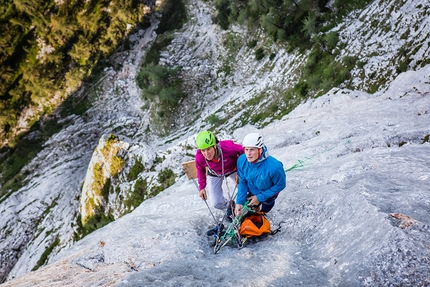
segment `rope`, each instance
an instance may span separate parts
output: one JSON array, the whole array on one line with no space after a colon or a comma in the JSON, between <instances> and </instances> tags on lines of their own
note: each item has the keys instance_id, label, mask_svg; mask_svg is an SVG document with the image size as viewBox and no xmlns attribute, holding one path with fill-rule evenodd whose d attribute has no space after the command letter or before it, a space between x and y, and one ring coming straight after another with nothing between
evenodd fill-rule
<instances>
[{"instance_id":1,"label":"rope","mask_svg":"<svg viewBox=\"0 0 430 287\"><path fill-rule=\"evenodd\" d=\"M211 215L215 222L215 224L219 225L218 224L218 222L215 217L212 211L207 202L207 200L204 200L205 203ZM199 188L199 187L195 179L192 175L191 171L189 169L187 165L186 167L188 171L191 176L195 186L196 186L197 190L200 191Z\"/></svg>"},{"instance_id":2,"label":"rope","mask_svg":"<svg viewBox=\"0 0 430 287\"><path fill-rule=\"evenodd\" d=\"M332 150L341 145L345 144L350 143L350 140L345 141L347 142L341 143L340 143L332 147L315 154L302 160L297 160L297 163L296 163L292 166L291 167L286 169L285 171L287 172L295 169L299 169L304 167L308 165L307 162L312 161L314 161L314 158L320 155L328 152Z\"/></svg>"},{"instance_id":3,"label":"rope","mask_svg":"<svg viewBox=\"0 0 430 287\"><path fill-rule=\"evenodd\" d=\"M280 223L279 221L278 227L276 229L271 231L270 234L270 235L274 235L280 231L281 229L281 225L282 223L286 223L285 221L281 221Z\"/></svg>"}]
</instances>

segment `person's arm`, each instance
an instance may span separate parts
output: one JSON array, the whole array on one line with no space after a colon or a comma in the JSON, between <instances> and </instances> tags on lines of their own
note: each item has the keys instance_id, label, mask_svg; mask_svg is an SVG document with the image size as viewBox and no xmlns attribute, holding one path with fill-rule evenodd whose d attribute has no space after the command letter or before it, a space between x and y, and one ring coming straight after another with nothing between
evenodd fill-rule
<instances>
[{"instance_id":1,"label":"person's arm","mask_svg":"<svg viewBox=\"0 0 430 287\"><path fill-rule=\"evenodd\" d=\"M201 159L202 155L197 152L195 161L197 174L199 190L199 196L202 200L206 200L207 198L207 194L205 189L206 187L207 182L206 181L206 170L205 166L201 164Z\"/></svg>"},{"instance_id":2,"label":"person's arm","mask_svg":"<svg viewBox=\"0 0 430 287\"><path fill-rule=\"evenodd\" d=\"M263 202L272 197L281 191L286 187L286 174L283 168L283 166L281 162L277 161L276 168L271 170L269 170L268 175L273 183L273 184L270 188L263 192L257 195L256 197L259 202Z\"/></svg>"}]
</instances>

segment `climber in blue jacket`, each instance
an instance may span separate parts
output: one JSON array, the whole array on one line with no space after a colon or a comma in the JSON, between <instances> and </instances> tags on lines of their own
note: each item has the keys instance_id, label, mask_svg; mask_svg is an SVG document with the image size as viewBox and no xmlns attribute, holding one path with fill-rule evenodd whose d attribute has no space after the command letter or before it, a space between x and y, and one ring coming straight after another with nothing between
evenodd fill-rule
<instances>
[{"instance_id":1,"label":"climber in blue jacket","mask_svg":"<svg viewBox=\"0 0 430 287\"><path fill-rule=\"evenodd\" d=\"M246 200L251 201L247 204L252 207L256 211L267 213L273 208L276 199L278 195L286 186L286 174L284 170L283 165L280 161L269 155L262 135L257 133L251 133L246 135L242 143L246 152L238 158L237 167L239 182L235 208L235 214L240 215Z\"/></svg>"}]
</instances>

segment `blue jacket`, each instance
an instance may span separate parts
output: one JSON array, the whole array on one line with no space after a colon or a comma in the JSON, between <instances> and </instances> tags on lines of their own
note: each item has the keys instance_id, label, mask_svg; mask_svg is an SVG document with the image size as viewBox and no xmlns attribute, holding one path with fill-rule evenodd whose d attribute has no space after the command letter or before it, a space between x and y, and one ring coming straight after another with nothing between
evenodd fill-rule
<instances>
[{"instance_id":1,"label":"blue jacket","mask_svg":"<svg viewBox=\"0 0 430 287\"><path fill-rule=\"evenodd\" d=\"M239 179L238 192L236 200L236 203L242 205L245 203L248 191L255 195L259 202L263 202L282 191L286 186L286 174L283 168L283 164L273 157L268 155L267 149L264 145L262 154L256 163L252 163L248 161L245 154L243 154L238 158L237 165Z\"/></svg>"}]
</instances>

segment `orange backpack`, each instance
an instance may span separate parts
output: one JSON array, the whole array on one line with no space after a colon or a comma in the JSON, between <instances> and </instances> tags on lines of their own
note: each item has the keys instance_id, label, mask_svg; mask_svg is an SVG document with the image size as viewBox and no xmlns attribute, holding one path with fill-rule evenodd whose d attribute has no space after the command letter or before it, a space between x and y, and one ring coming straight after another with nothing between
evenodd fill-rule
<instances>
[{"instance_id":1,"label":"orange backpack","mask_svg":"<svg viewBox=\"0 0 430 287\"><path fill-rule=\"evenodd\" d=\"M247 238L253 237L260 236L264 234L267 234L271 232L271 228L270 223L264 215L264 213L254 213L246 216L240 226L239 231L240 235L245 236L249 237Z\"/></svg>"}]
</instances>

